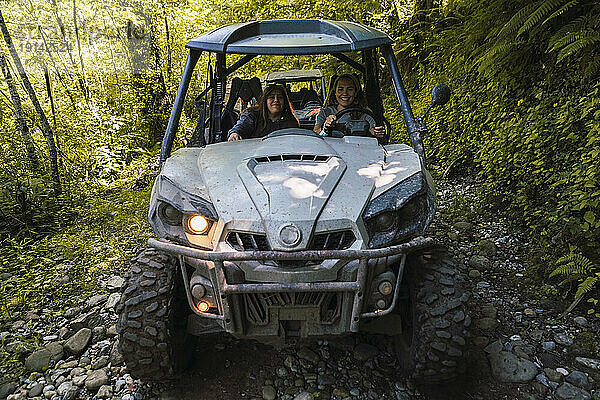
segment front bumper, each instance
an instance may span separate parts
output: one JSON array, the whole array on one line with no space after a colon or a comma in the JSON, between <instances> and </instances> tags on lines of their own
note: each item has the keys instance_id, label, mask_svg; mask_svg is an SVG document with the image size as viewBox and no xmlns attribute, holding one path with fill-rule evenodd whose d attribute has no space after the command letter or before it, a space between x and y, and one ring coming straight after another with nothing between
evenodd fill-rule
<instances>
[{"instance_id":1,"label":"front bumper","mask_svg":"<svg viewBox=\"0 0 600 400\"><path fill-rule=\"evenodd\" d=\"M351 297L351 315L346 326L342 327L341 331L358 332L360 319L385 315L394 309L398 295L407 253L430 246L435 242L430 238L418 237L406 243L375 249L347 250L307 250L291 252L275 251L227 252L203 251L161 240L149 239L149 246L173 255L179 256L183 277L187 276L182 257L192 258L209 262L210 270L210 277L217 305L217 312L200 312L193 303L188 279L184 279L185 286L190 306L195 313L202 317L216 319L226 331L233 334L244 335L239 316L232 307L232 299L237 295L252 293L260 294L273 293L318 292L340 292L349 293ZM227 282L223 263L248 260L264 261L269 260L295 260L322 261L328 259L339 259L358 262L355 279L351 281L343 281L304 283L245 283L235 284ZM386 262L400 262L392 301L388 308L371 312L363 312L363 301L366 295L369 260L382 259Z\"/></svg>"}]
</instances>

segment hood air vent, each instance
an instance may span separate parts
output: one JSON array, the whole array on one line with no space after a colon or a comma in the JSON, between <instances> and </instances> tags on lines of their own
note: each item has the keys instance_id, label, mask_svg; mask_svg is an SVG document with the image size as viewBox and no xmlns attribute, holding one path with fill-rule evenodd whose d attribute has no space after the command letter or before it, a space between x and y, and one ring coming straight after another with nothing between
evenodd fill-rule
<instances>
[{"instance_id":1,"label":"hood air vent","mask_svg":"<svg viewBox=\"0 0 600 400\"><path fill-rule=\"evenodd\" d=\"M304 161L327 162L331 156L325 155L297 154L286 154L282 155L276 155L260 157L256 157L255 159L257 163L265 163L279 161Z\"/></svg>"}]
</instances>

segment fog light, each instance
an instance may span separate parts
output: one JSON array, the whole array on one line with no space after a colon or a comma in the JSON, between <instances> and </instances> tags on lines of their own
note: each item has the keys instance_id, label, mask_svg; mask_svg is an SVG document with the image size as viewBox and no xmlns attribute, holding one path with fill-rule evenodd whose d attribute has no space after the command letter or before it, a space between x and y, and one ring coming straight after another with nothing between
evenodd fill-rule
<instances>
[{"instance_id":1,"label":"fog light","mask_svg":"<svg viewBox=\"0 0 600 400\"><path fill-rule=\"evenodd\" d=\"M192 296L197 299L201 299L206 293L206 289L203 285L198 283L193 286L191 290Z\"/></svg>"},{"instance_id":2,"label":"fog light","mask_svg":"<svg viewBox=\"0 0 600 400\"><path fill-rule=\"evenodd\" d=\"M207 312L210 308L210 304L208 302L204 301L200 301L197 306L198 310L203 313Z\"/></svg>"},{"instance_id":3,"label":"fog light","mask_svg":"<svg viewBox=\"0 0 600 400\"><path fill-rule=\"evenodd\" d=\"M377 301L376 306L380 309L384 309L386 305L386 304L385 300L381 299Z\"/></svg>"},{"instance_id":4,"label":"fog light","mask_svg":"<svg viewBox=\"0 0 600 400\"><path fill-rule=\"evenodd\" d=\"M393 285L388 281L384 281L380 283L378 287L378 291L383 295L387 295L386 296L391 294L393 289Z\"/></svg>"}]
</instances>

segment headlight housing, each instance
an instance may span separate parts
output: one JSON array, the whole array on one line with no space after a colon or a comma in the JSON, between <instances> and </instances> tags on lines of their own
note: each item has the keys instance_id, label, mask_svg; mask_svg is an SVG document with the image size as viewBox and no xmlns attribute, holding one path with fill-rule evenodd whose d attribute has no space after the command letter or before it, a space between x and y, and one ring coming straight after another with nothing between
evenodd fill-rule
<instances>
[{"instance_id":1,"label":"headlight housing","mask_svg":"<svg viewBox=\"0 0 600 400\"><path fill-rule=\"evenodd\" d=\"M156 181L153 190L149 215L149 221L158 237L176 241L188 245L193 245L204 248L212 248L212 239L218 219L214 206L207 200L182 190L175 182L164 176L159 176Z\"/></svg>"},{"instance_id":2,"label":"headlight housing","mask_svg":"<svg viewBox=\"0 0 600 400\"><path fill-rule=\"evenodd\" d=\"M423 233L430 223L434 214L434 207L433 196L422 173L417 173L382 194L370 202L363 214L363 218L369 237L369 248L380 247L404 240Z\"/></svg>"}]
</instances>

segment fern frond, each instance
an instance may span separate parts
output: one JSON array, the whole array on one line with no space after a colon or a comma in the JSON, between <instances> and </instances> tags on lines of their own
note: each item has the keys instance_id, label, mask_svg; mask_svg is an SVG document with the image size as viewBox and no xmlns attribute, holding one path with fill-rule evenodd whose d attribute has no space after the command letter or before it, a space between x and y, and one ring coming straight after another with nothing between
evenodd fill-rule
<instances>
[{"instance_id":1,"label":"fern frond","mask_svg":"<svg viewBox=\"0 0 600 400\"><path fill-rule=\"evenodd\" d=\"M542 24L543 25L555 18L563 14L571 8L578 4L579 0L572 0L561 7L549 16Z\"/></svg>"},{"instance_id":2,"label":"fern frond","mask_svg":"<svg viewBox=\"0 0 600 400\"><path fill-rule=\"evenodd\" d=\"M498 38L503 38L512 37L520 28L534 9L538 7L539 1L528 5L522 8L514 14L508 22L503 27L498 34Z\"/></svg>"},{"instance_id":3,"label":"fern frond","mask_svg":"<svg viewBox=\"0 0 600 400\"><path fill-rule=\"evenodd\" d=\"M559 6L563 0L547 0L542 2L536 10L530 14L528 18L519 29L516 36L519 36L527 32L532 28L540 23L549 14Z\"/></svg>"},{"instance_id":4,"label":"fern frond","mask_svg":"<svg viewBox=\"0 0 600 400\"><path fill-rule=\"evenodd\" d=\"M476 65L478 65L478 73L485 73L488 68L499 60L503 58L512 51L513 44L509 43L501 43L501 44L494 46L487 51L478 58L475 62Z\"/></svg>"},{"instance_id":5,"label":"fern frond","mask_svg":"<svg viewBox=\"0 0 600 400\"><path fill-rule=\"evenodd\" d=\"M593 76L596 76L599 71L600 73L600 56L595 56L592 60L588 61L588 62L583 70L583 74L585 78L589 78Z\"/></svg>"},{"instance_id":6,"label":"fern frond","mask_svg":"<svg viewBox=\"0 0 600 400\"><path fill-rule=\"evenodd\" d=\"M573 32L566 35L556 41L552 46L547 49L547 52L551 52L556 50L560 48L575 42L589 35L590 31L579 31L577 32Z\"/></svg>"},{"instance_id":7,"label":"fern frond","mask_svg":"<svg viewBox=\"0 0 600 400\"><path fill-rule=\"evenodd\" d=\"M584 256L580 254L575 253L571 253L567 255L559 258L557 262L558 267L548 276L552 277L558 275L568 275L586 276L593 273L595 269L594 265L589 259Z\"/></svg>"},{"instance_id":8,"label":"fern frond","mask_svg":"<svg viewBox=\"0 0 600 400\"><path fill-rule=\"evenodd\" d=\"M575 297L580 297L592 290L600 278L600 274L597 274L597 276L591 276L586 278L578 287Z\"/></svg>"},{"instance_id":9,"label":"fern frond","mask_svg":"<svg viewBox=\"0 0 600 400\"><path fill-rule=\"evenodd\" d=\"M565 58L572 54L576 53L582 49L592 45L597 42L600 42L600 34L595 33L587 36L581 39L562 48L559 53L557 57L557 63L561 62Z\"/></svg>"},{"instance_id":10,"label":"fern frond","mask_svg":"<svg viewBox=\"0 0 600 400\"><path fill-rule=\"evenodd\" d=\"M582 16L575 19L567 24L561 28L550 38L548 47L554 46L555 43L563 37L569 34L569 33L573 33L578 32L585 29L585 27L589 25L588 23L588 19L586 16Z\"/></svg>"}]
</instances>

